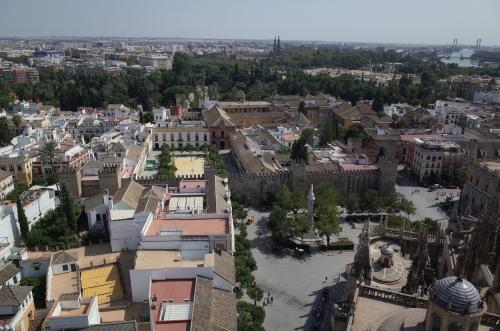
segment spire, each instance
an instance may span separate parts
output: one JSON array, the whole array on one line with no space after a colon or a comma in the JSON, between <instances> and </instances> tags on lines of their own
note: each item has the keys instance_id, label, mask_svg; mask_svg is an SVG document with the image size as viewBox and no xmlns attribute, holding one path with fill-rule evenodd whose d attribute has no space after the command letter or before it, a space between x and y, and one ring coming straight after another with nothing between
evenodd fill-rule
<instances>
[{"instance_id":1,"label":"spire","mask_svg":"<svg viewBox=\"0 0 500 331\"><path fill-rule=\"evenodd\" d=\"M279 56L281 49L280 41L280 37L278 34L277 45L277 52Z\"/></svg>"}]
</instances>

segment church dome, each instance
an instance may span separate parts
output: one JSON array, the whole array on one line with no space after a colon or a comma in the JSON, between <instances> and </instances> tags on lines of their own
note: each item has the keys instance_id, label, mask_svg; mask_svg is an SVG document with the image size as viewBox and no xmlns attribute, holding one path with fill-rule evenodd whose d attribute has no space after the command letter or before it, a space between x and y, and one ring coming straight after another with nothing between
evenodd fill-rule
<instances>
[{"instance_id":1,"label":"church dome","mask_svg":"<svg viewBox=\"0 0 500 331\"><path fill-rule=\"evenodd\" d=\"M382 246L381 251L384 255L392 255L394 254L394 250L392 246L389 244L385 244L387 245Z\"/></svg>"},{"instance_id":2,"label":"church dome","mask_svg":"<svg viewBox=\"0 0 500 331\"><path fill-rule=\"evenodd\" d=\"M447 277L437 281L432 288L432 302L433 302L442 308L458 313L473 313L482 309L482 300L478 291L470 282L462 278L454 277Z\"/></svg>"}]
</instances>

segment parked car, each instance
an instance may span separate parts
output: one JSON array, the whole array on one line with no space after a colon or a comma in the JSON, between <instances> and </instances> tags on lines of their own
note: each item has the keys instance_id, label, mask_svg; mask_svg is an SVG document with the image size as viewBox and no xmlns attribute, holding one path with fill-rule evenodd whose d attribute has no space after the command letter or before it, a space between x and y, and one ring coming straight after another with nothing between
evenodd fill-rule
<instances>
[{"instance_id":1,"label":"parked car","mask_svg":"<svg viewBox=\"0 0 500 331\"><path fill-rule=\"evenodd\" d=\"M249 225L255 222L255 217L256 216L253 215L249 216L247 220L247 224Z\"/></svg>"}]
</instances>

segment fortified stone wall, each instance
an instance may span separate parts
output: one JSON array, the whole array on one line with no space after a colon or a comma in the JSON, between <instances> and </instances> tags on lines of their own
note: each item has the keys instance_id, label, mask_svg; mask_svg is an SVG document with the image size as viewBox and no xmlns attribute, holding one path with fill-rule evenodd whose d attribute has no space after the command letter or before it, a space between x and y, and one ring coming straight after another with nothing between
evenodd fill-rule
<instances>
[{"instance_id":1,"label":"fortified stone wall","mask_svg":"<svg viewBox=\"0 0 500 331\"><path fill-rule=\"evenodd\" d=\"M309 188L311 184L317 186L324 183L328 183L334 187L342 196L346 196L353 191L361 195L369 189L382 189L386 192L393 190L396 180L395 169L393 167L394 175L386 175L388 178L381 179L381 170L355 171L319 171L315 172L307 171L305 166L297 165L292 165L290 170L275 174L258 174L252 175L246 174L234 175L229 178L229 182L231 190L239 193L246 202L255 205L262 203L270 194L276 194L285 185L291 189L306 192Z\"/></svg>"}]
</instances>

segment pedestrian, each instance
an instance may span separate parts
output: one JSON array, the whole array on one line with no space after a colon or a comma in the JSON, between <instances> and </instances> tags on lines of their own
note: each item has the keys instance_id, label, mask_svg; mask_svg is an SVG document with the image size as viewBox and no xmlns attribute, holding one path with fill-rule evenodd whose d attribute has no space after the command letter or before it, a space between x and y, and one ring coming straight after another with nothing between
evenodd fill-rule
<instances>
[{"instance_id":1,"label":"pedestrian","mask_svg":"<svg viewBox=\"0 0 500 331\"><path fill-rule=\"evenodd\" d=\"M325 282L327 282L328 277L326 275L325 278Z\"/></svg>"},{"instance_id":2,"label":"pedestrian","mask_svg":"<svg viewBox=\"0 0 500 331\"><path fill-rule=\"evenodd\" d=\"M273 297L270 298L272 304L273 301Z\"/></svg>"}]
</instances>

